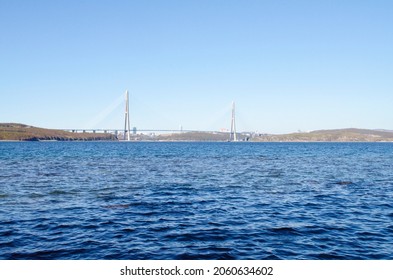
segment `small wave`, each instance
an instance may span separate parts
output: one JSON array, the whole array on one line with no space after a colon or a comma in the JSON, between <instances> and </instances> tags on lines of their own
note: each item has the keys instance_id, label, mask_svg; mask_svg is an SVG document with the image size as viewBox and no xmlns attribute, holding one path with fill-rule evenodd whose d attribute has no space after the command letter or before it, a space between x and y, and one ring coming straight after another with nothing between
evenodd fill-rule
<instances>
[{"instance_id":1,"label":"small wave","mask_svg":"<svg viewBox=\"0 0 393 280\"><path fill-rule=\"evenodd\" d=\"M123 209L128 208L132 205L130 204L111 204L113 205L110 205L102 206L107 209Z\"/></svg>"},{"instance_id":2,"label":"small wave","mask_svg":"<svg viewBox=\"0 0 393 280\"><path fill-rule=\"evenodd\" d=\"M210 226L221 227L225 226L225 224L216 222L209 221L211 222L208 222L209 227Z\"/></svg>"},{"instance_id":3,"label":"small wave","mask_svg":"<svg viewBox=\"0 0 393 280\"><path fill-rule=\"evenodd\" d=\"M49 195L65 195L69 193L63 190L55 190L50 192L49 191Z\"/></svg>"},{"instance_id":4,"label":"small wave","mask_svg":"<svg viewBox=\"0 0 393 280\"><path fill-rule=\"evenodd\" d=\"M46 231L51 229L53 227L49 224L47 224L45 220L42 220L40 221L41 223L34 226L33 229L35 230L42 231Z\"/></svg>"},{"instance_id":5,"label":"small wave","mask_svg":"<svg viewBox=\"0 0 393 280\"><path fill-rule=\"evenodd\" d=\"M384 234L377 232L361 231L363 232L356 232L356 235L362 237L368 238L369 237L382 237L383 239L384 235Z\"/></svg>"},{"instance_id":6,"label":"small wave","mask_svg":"<svg viewBox=\"0 0 393 280\"><path fill-rule=\"evenodd\" d=\"M88 224L87 225L83 225L80 227L86 230L95 229L99 228L98 227L98 225L94 224Z\"/></svg>"},{"instance_id":7,"label":"small wave","mask_svg":"<svg viewBox=\"0 0 393 280\"><path fill-rule=\"evenodd\" d=\"M69 253L66 249L61 249L57 250L46 250L31 252L20 252L12 253L10 254L8 259L13 260L41 260L60 259L66 257L64 256L69 256L70 251Z\"/></svg>"},{"instance_id":8,"label":"small wave","mask_svg":"<svg viewBox=\"0 0 393 280\"><path fill-rule=\"evenodd\" d=\"M39 173L36 175L41 176L48 177L61 176L61 173Z\"/></svg>"},{"instance_id":9,"label":"small wave","mask_svg":"<svg viewBox=\"0 0 393 280\"><path fill-rule=\"evenodd\" d=\"M200 230L195 232L189 233L183 233L175 234L173 233L165 235L165 238L183 242L196 241L210 242L219 241L224 241L228 239L230 237L226 234L225 234L223 230L217 229L212 229L208 230Z\"/></svg>"},{"instance_id":10,"label":"small wave","mask_svg":"<svg viewBox=\"0 0 393 280\"><path fill-rule=\"evenodd\" d=\"M393 234L393 225L391 225L387 227L387 231ZM392 212L392 214L393 214L393 213Z\"/></svg>"},{"instance_id":11,"label":"small wave","mask_svg":"<svg viewBox=\"0 0 393 280\"><path fill-rule=\"evenodd\" d=\"M277 172L269 172L269 175L268 173L267 177L274 178L278 178L282 177L284 173L279 171Z\"/></svg>"},{"instance_id":12,"label":"small wave","mask_svg":"<svg viewBox=\"0 0 393 280\"><path fill-rule=\"evenodd\" d=\"M174 183L170 185L170 187L177 188L187 187L191 187L193 185L190 183Z\"/></svg>"},{"instance_id":13,"label":"small wave","mask_svg":"<svg viewBox=\"0 0 393 280\"><path fill-rule=\"evenodd\" d=\"M69 224L60 224L56 226L56 229L66 229L75 228L79 227L79 225Z\"/></svg>"},{"instance_id":14,"label":"small wave","mask_svg":"<svg viewBox=\"0 0 393 280\"><path fill-rule=\"evenodd\" d=\"M333 252L329 252L327 253L313 254L312 257L317 259L318 260L340 260L351 259L341 255Z\"/></svg>"},{"instance_id":15,"label":"small wave","mask_svg":"<svg viewBox=\"0 0 393 280\"><path fill-rule=\"evenodd\" d=\"M310 234L315 235L328 233L328 231L326 229L314 226L308 226L300 230L305 234Z\"/></svg>"},{"instance_id":16,"label":"small wave","mask_svg":"<svg viewBox=\"0 0 393 280\"><path fill-rule=\"evenodd\" d=\"M180 260L232 260L237 259L233 255L227 252L222 253L218 253L214 252L215 253L183 253L176 256L175 255L175 259Z\"/></svg>"},{"instance_id":17,"label":"small wave","mask_svg":"<svg viewBox=\"0 0 393 280\"><path fill-rule=\"evenodd\" d=\"M356 185L354 182L350 181L336 181L338 182L334 182L333 184L343 186L351 186Z\"/></svg>"},{"instance_id":18,"label":"small wave","mask_svg":"<svg viewBox=\"0 0 393 280\"><path fill-rule=\"evenodd\" d=\"M0 237L8 237L13 235L15 233L11 230L6 230L8 231L0 232Z\"/></svg>"},{"instance_id":19,"label":"small wave","mask_svg":"<svg viewBox=\"0 0 393 280\"><path fill-rule=\"evenodd\" d=\"M322 207L321 204L320 204L317 202L307 202L304 206L308 208L320 208Z\"/></svg>"},{"instance_id":20,"label":"small wave","mask_svg":"<svg viewBox=\"0 0 393 280\"><path fill-rule=\"evenodd\" d=\"M128 233L135 232L135 229L133 228L125 228L121 230L123 231L121 232Z\"/></svg>"},{"instance_id":21,"label":"small wave","mask_svg":"<svg viewBox=\"0 0 393 280\"><path fill-rule=\"evenodd\" d=\"M7 247L13 247L15 245L13 240L8 241L0 242L0 247L4 248Z\"/></svg>"},{"instance_id":22,"label":"small wave","mask_svg":"<svg viewBox=\"0 0 393 280\"><path fill-rule=\"evenodd\" d=\"M40 193L32 193L27 196L30 198L40 198L45 197L45 195Z\"/></svg>"},{"instance_id":23,"label":"small wave","mask_svg":"<svg viewBox=\"0 0 393 280\"><path fill-rule=\"evenodd\" d=\"M270 254L265 257L263 257L263 259L268 260L281 260L281 258L276 255L271 253L272 254Z\"/></svg>"},{"instance_id":24,"label":"small wave","mask_svg":"<svg viewBox=\"0 0 393 280\"><path fill-rule=\"evenodd\" d=\"M280 227L276 228L273 228L269 230L273 232L275 233L286 234L300 234L297 230L291 227Z\"/></svg>"}]
</instances>

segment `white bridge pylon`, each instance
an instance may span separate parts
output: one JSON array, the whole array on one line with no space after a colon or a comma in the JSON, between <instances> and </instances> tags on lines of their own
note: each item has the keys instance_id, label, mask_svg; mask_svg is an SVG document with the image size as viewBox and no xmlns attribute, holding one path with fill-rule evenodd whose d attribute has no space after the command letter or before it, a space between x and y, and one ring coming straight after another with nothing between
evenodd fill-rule
<instances>
[{"instance_id":1,"label":"white bridge pylon","mask_svg":"<svg viewBox=\"0 0 393 280\"><path fill-rule=\"evenodd\" d=\"M232 105L232 111L231 126L230 137L230 141L235 141L236 143L237 139L236 129L235 114L235 103L233 100Z\"/></svg>"},{"instance_id":2,"label":"white bridge pylon","mask_svg":"<svg viewBox=\"0 0 393 280\"><path fill-rule=\"evenodd\" d=\"M126 134L127 136L127 141L129 141L131 140L130 135L130 122L129 105L129 94L128 90L126 90L125 95L125 118L124 131L124 135L123 140L126 140Z\"/></svg>"}]
</instances>

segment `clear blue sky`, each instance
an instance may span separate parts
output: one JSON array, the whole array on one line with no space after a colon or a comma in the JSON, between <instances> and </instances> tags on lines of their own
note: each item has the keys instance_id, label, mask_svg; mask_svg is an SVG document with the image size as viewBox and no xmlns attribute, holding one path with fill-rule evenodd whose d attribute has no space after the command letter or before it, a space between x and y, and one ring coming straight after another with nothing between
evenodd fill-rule
<instances>
[{"instance_id":1,"label":"clear blue sky","mask_svg":"<svg viewBox=\"0 0 393 280\"><path fill-rule=\"evenodd\" d=\"M236 101L238 130L256 130L261 132L276 133L350 127L393 129L393 0L320 1L205 0L73 1L34 1L0 0L0 122L18 122L47 128L123 127L123 105L115 106L126 89L131 93L131 125L141 128L177 129L181 124L185 129L205 129L216 130L230 127L230 103Z\"/></svg>"}]
</instances>

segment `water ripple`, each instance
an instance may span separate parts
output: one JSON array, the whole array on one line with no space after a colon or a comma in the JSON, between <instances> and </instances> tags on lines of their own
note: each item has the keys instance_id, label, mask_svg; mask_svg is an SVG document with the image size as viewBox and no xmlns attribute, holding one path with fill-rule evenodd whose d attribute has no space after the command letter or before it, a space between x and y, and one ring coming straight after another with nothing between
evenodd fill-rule
<instances>
[{"instance_id":1,"label":"water ripple","mask_svg":"<svg viewBox=\"0 0 393 280\"><path fill-rule=\"evenodd\" d=\"M393 177L392 173L393 145L388 143L201 143L60 143L0 143L0 259L392 259L393 233Z\"/></svg>"}]
</instances>

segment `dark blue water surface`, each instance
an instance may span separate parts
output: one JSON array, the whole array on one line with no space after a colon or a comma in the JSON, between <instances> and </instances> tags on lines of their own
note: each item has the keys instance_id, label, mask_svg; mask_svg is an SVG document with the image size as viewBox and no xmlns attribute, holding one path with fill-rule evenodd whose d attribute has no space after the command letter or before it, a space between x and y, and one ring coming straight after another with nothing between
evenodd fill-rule
<instances>
[{"instance_id":1,"label":"dark blue water surface","mask_svg":"<svg viewBox=\"0 0 393 280\"><path fill-rule=\"evenodd\" d=\"M0 146L0 259L393 259L393 144L385 143L166 143L102 142L44 142L34 143L2 142Z\"/></svg>"}]
</instances>

